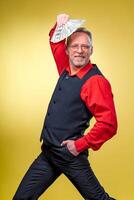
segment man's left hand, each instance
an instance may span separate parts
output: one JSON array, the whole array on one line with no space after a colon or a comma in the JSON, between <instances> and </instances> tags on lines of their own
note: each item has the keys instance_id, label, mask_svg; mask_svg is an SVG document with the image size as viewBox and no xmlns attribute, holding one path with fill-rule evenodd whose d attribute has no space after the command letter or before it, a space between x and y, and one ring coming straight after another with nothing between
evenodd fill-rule
<instances>
[{"instance_id":1,"label":"man's left hand","mask_svg":"<svg viewBox=\"0 0 134 200\"><path fill-rule=\"evenodd\" d=\"M62 146L66 145L68 149L70 152L71 153L75 156L77 156L79 153L76 148L74 142L74 140L66 140L62 142L61 145Z\"/></svg>"}]
</instances>

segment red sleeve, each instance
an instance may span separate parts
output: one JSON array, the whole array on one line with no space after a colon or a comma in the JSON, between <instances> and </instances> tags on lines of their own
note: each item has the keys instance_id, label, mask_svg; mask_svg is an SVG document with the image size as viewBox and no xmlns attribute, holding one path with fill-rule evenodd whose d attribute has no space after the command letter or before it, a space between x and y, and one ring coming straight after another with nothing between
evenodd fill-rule
<instances>
[{"instance_id":1,"label":"red sleeve","mask_svg":"<svg viewBox=\"0 0 134 200\"><path fill-rule=\"evenodd\" d=\"M87 107L95 118L96 122L93 127L87 134L75 141L75 145L78 152L81 152L85 150L85 149L92 148L93 150L97 150L101 147L103 143L110 139L115 133L116 135L117 127L117 121L115 108L110 83L103 77L99 75L95 75L86 81L86 82L83 86L81 92L81 97L82 99L85 103Z\"/></svg>"},{"instance_id":2,"label":"red sleeve","mask_svg":"<svg viewBox=\"0 0 134 200\"><path fill-rule=\"evenodd\" d=\"M51 30L49 34L50 38L50 42L50 45L54 59L56 63L57 68L59 75L60 75L65 68L69 65L69 61L68 56L66 53L66 47L65 40L59 41L61 42L55 43L51 42L51 40L52 36L56 27L56 23L55 25Z\"/></svg>"}]
</instances>

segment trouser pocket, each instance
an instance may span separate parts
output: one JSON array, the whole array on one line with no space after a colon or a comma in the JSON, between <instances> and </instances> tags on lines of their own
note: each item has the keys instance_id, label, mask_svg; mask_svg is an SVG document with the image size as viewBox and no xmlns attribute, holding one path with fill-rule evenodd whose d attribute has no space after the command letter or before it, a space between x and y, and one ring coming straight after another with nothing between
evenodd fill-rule
<instances>
[{"instance_id":1,"label":"trouser pocket","mask_svg":"<svg viewBox=\"0 0 134 200\"><path fill-rule=\"evenodd\" d=\"M72 158L77 157L71 153L67 147L66 145L65 147L65 151L70 158Z\"/></svg>"}]
</instances>

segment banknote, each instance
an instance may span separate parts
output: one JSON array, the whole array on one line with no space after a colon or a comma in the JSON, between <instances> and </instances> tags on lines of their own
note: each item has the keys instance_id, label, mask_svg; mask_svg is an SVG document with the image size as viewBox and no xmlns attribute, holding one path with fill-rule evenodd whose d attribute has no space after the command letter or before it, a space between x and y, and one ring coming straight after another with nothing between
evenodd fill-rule
<instances>
[{"instance_id":1,"label":"banknote","mask_svg":"<svg viewBox=\"0 0 134 200\"><path fill-rule=\"evenodd\" d=\"M71 19L67 21L67 23L61 26L56 27L56 28L53 35L51 39L51 42L55 43L60 41L68 37L69 36L79 27L86 21L82 19Z\"/></svg>"}]
</instances>

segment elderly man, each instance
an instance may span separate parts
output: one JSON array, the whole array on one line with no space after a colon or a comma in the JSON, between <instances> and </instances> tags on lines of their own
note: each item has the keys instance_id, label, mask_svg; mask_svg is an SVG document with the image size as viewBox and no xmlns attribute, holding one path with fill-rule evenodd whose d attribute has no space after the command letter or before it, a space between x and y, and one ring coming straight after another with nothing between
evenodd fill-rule
<instances>
[{"instance_id":1,"label":"elderly man","mask_svg":"<svg viewBox=\"0 0 134 200\"><path fill-rule=\"evenodd\" d=\"M88 149L98 150L102 145L105 142L111 138L116 133L117 127L117 122L116 115L111 87L109 82L103 75L96 65L91 63L90 58L93 51L92 40L92 35L86 28L78 28L74 33L65 40L55 43L50 42L53 55L56 62L57 68L60 76L51 99L49 105L41 135L41 140L43 140L42 148L42 152L33 163L24 177L14 197L14 200L37 200L42 193L63 173L70 180L80 193L85 200L112 200L113 198L108 195L98 181L91 168L88 159ZM50 32L50 39L51 39L55 30L56 26L61 26L69 20L69 16L65 14L61 14L57 16L57 22L53 29ZM90 118L95 117L96 121L92 129L86 134L84 134L85 130L89 126Z\"/></svg>"}]
</instances>

